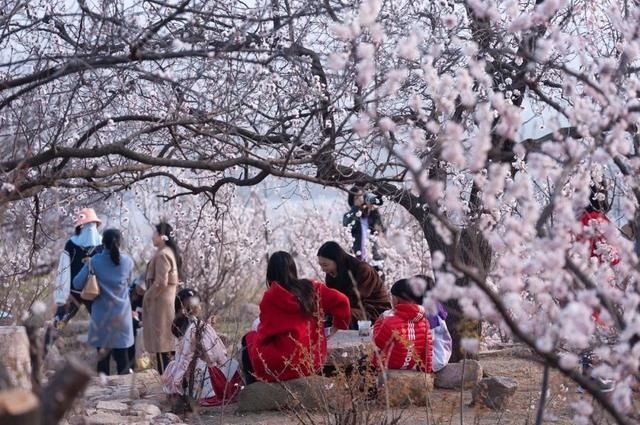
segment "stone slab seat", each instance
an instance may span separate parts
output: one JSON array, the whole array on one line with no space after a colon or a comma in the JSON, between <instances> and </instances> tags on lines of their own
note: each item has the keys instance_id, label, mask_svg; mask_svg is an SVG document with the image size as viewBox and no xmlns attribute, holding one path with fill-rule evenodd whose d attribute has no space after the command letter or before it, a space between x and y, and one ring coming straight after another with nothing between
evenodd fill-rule
<instances>
[{"instance_id":1,"label":"stone slab seat","mask_svg":"<svg viewBox=\"0 0 640 425\"><path fill-rule=\"evenodd\" d=\"M446 364L446 366L435 374L435 387L445 389L460 389L461 385L466 389L473 389L483 376L483 370L481 365L478 361L468 359L464 362Z\"/></svg>"},{"instance_id":2,"label":"stone slab seat","mask_svg":"<svg viewBox=\"0 0 640 425\"><path fill-rule=\"evenodd\" d=\"M434 376L423 372L410 370L386 370L386 384L382 375L379 375L378 400L382 403L386 403L386 395L388 392L390 407L421 406L426 406L427 397L433 389L434 385Z\"/></svg>"},{"instance_id":3,"label":"stone slab seat","mask_svg":"<svg viewBox=\"0 0 640 425\"><path fill-rule=\"evenodd\" d=\"M278 383L260 382L253 383L244 387L240 393L236 413L242 413L264 411L270 411L297 408L302 406L306 409L311 410L317 410L322 404L323 397L327 394L327 390L331 388L332 382L330 378L319 376L309 376Z\"/></svg>"}]
</instances>

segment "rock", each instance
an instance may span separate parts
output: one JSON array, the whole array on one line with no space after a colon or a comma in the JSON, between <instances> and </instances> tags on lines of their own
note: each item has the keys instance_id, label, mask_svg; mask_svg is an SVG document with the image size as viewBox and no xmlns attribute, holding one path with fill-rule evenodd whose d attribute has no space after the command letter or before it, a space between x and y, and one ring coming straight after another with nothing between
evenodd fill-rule
<instances>
[{"instance_id":1,"label":"rock","mask_svg":"<svg viewBox=\"0 0 640 425\"><path fill-rule=\"evenodd\" d=\"M384 402L386 397L385 392L388 392L390 407L401 407L410 405L417 406L426 406L427 397L433 388L433 375L416 371L396 370L387 370L386 387L383 387L382 376L379 377L380 385L378 392L379 399Z\"/></svg>"},{"instance_id":2,"label":"rock","mask_svg":"<svg viewBox=\"0 0 640 425\"><path fill-rule=\"evenodd\" d=\"M463 362L455 363L451 363L435 374L435 388L452 389L460 389L461 382L464 382L464 389L472 389L482 379L483 373L482 367L478 361L474 360L467 360L464 364L464 381L462 375Z\"/></svg>"},{"instance_id":3,"label":"rock","mask_svg":"<svg viewBox=\"0 0 640 425\"><path fill-rule=\"evenodd\" d=\"M371 336L360 336L357 330L339 330L327 339L327 358L324 365L340 367L350 366L357 363L360 358L366 353L371 351L373 347Z\"/></svg>"},{"instance_id":4,"label":"rock","mask_svg":"<svg viewBox=\"0 0 640 425\"><path fill-rule=\"evenodd\" d=\"M96 378L91 384L96 387L109 388L111 389L105 390L105 394L111 394L108 398L112 400L116 398L125 399L137 399L150 396L163 396L161 379L158 373L154 368L140 372L126 375L115 375L102 378Z\"/></svg>"},{"instance_id":5,"label":"rock","mask_svg":"<svg viewBox=\"0 0 640 425\"><path fill-rule=\"evenodd\" d=\"M312 376L310 377L300 378L280 383L257 382L244 387L240 392L237 412L241 413L271 410L278 410L297 407L301 405L306 409L313 410L318 408L323 397L332 385L332 379L319 376Z\"/></svg>"},{"instance_id":6,"label":"rock","mask_svg":"<svg viewBox=\"0 0 640 425\"><path fill-rule=\"evenodd\" d=\"M118 411L125 411L128 409L128 405L125 403L118 401L99 401L96 406L97 410Z\"/></svg>"},{"instance_id":7,"label":"rock","mask_svg":"<svg viewBox=\"0 0 640 425\"><path fill-rule=\"evenodd\" d=\"M82 344L86 344L88 340L88 335L86 334L80 334L75 337L76 342Z\"/></svg>"},{"instance_id":8,"label":"rock","mask_svg":"<svg viewBox=\"0 0 640 425\"><path fill-rule=\"evenodd\" d=\"M9 381L11 387L15 387L26 390L31 390L31 365L29 351L29 341L24 327L20 326L0 326L0 341L3 341L0 345L0 357L4 366L4 371L7 375L6 379Z\"/></svg>"},{"instance_id":9,"label":"rock","mask_svg":"<svg viewBox=\"0 0 640 425\"><path fill-rule=\"evenodd\" d=\"M83 425L85 422L85 417L81 415L74 415L70 417L69 418L68 420L71 425Z\"/></svg>"},{"instance_id":10,"label":"rock","mask_svg":"<svg viewBox=\"0 0 640 425\"><path fill-rule=\"evenodd\" d=\"M86 425L114 425L129 424L131 418L114 413L104 412L99 412L94 415L88 416L84 418Z\"/></svg>"},{"instance_id":11,"label":"rock","mask_svg":"<svg viewBox=\"0 0 640 425\"><path fill-rule=\"evenodd\" d=\"M166 419L173 422L182 422L181 418L177 415L172 413L166 413L162 416Z\"/></svg>"},{"instance_id":12,"label":"rock","mask_svg":"<svg viewBox=\"0 0 640 425\"><path fill-rule=\"evenodd\" d=\"M147 403L138 403L133 406L133 409L137 412L139 412L145 415L147 415L153 418L162 414L162 412L159 407L153 404Z\"/></svg>"},{"instance_id":13,"label":"rock","mask_svg":"<svg viewBox=\"0 0 640 425\"><path fill-rule=\"evenodd\" d=\"M517 381L513 378L498 376L491 377L482 379L474 388L472 392L472 404L477 405L483 405L495 410L501 410L505 408L516 391L518 387Z\"/></svg>"}]
</instances>

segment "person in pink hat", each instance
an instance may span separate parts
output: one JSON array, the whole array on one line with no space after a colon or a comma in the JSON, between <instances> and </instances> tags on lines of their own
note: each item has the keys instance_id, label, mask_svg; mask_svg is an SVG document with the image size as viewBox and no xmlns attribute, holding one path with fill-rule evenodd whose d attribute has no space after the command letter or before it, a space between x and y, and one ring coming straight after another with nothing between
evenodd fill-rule
<instances>
[{"instance_id":1,"label":"person in pink hat","mask_svg":"<svg viewBox=\"0 0 640 425\"><path fill-rule=\"evenodd\" d=\"M53 322L53 329L62 329L77 313L81 305L85 305L90 314L92 302L81 299L80 292L72 289L71 282L85 264L86 260L102 250L102 237L98 231L101 221L93 208L83 208L77 212L74 219L75 233L66 243L63 251L60 256L57 274L54 289L54 301L57 307ZM53 339L51 328L47 332L45 339L45 351Z\"/></svg>"}]
</instances>

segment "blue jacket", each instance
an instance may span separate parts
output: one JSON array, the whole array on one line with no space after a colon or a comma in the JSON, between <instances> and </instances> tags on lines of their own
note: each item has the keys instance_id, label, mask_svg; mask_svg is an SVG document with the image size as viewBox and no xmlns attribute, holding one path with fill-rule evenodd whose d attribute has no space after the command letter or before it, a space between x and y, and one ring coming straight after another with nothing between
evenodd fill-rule
<instances>
[{"instance_id":1,"label":"blue jacket","mask_svg":"<svg viewBox=\"0 0 640 425\"><path fill-rule=\"evenodd\" d=\"M121 253L120 264L115 266L107 249L91 258L91 264L95 273L100 289L100 294L93 302L91 312L91 319L88 334L88 343L94 347L109 348L127 348L133 345L134 339L132 325L132 315L128 284L132 280L133 262L130 257L125 254ZM85 264L73 280L73 287L78 290L82 290L88 277L88 268Z\"/></svg>"}]
</instances>

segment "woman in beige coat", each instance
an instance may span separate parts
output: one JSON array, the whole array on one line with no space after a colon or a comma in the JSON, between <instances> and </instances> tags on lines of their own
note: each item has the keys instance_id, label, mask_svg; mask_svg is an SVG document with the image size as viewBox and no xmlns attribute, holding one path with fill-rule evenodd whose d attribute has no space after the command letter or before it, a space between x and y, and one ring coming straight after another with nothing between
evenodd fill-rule
<instances>
[{"instance_id":1,"label":"woman in beige coat","mask_svg":"<svg viewBox=\"0 0 640 425\"><path fill-rule=\"evenodd\" d=\"M143 333L145 350L150 353L155 353L158 371L162 374L172 355L175 350L175 339L171 330L175 312L175 300L181 262L172 227L168 224L163 222L157 225L153 237L153 243L157 250L147 267L145 279L146 288L143 301Z\"/></svg>"}]
</instances>

